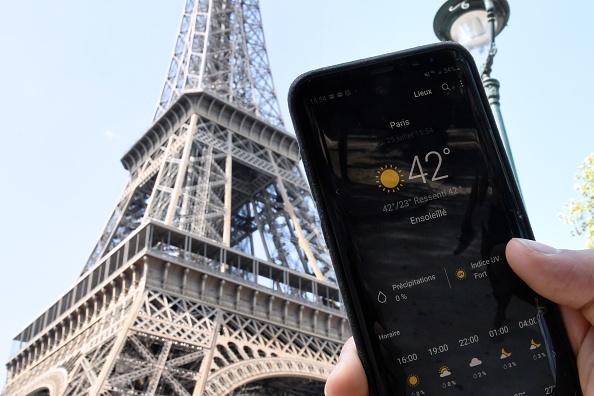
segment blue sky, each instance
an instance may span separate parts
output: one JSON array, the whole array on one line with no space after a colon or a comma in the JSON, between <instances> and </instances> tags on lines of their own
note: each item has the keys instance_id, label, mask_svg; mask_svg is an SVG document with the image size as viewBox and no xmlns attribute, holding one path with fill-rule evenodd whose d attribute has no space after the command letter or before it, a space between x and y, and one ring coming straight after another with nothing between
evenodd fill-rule
<instances>
[{"instance_id":1,"label":"blue sky","mask_svg":"<svg viewBox=\"0 0 594 396\"><path fill-rule=\"evenodd\" d=\"M0 114L2 119L0 169L2 220L0 224L0 318L0 362L8 360L12 338L75 282L99 236L128 178L118 159L149 128L162 87L179 26L184 0L170 0L78 2L73 0L39 1L0 2L0 88ZM594 107L593 47L594 27L590 19L594 12L594 2L583 0L571 2L543 2L539 0L510 1L511 15L509 24L497 39L498 51L491 75L501 81L501 107L527 207L538 240L565 248L582 248L585 239L569 237L569 228L556 218L574 192L575 173L582 160L594 150L594 129L590 120ZM272 72L287 127L291 131L285 97L290 84L299 74L315 68L437 41L432 30L433 16L443 1L373 0L366 2L351 0L261 0L261 9ZM0 369L0 385L5 382L5 369Z\"/></svg>"}]
</instances>

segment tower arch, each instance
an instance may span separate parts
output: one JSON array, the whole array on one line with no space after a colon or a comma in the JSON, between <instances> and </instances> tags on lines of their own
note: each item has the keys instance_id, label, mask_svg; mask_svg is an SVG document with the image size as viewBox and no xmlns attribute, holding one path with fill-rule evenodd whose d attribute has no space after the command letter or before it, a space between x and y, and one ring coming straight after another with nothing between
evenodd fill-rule
<instances>
[{"instance_id":1,"label":"tower arch","mask_svg":"<svg viewBox=\"0 0 594 396\"><path fill-rule=\"evenodd\" d=\"M269 357L242 361L228 366L210 376L207 381L207 386L204 391L204 396L211 396L234 395L233 391L240 389L247 384L274 378L296 378L324 383L332 370L333 365L303 359Z\"/></svg>"},{"instance_id":2,"label":"tower arch","mask_svg":"<svg viewBox=\"0 0 594 396\"><path fill-rule=\"evenodd\" d=\"M56 368L49 371L27 384L24 389L21 390L22 394L29 396L62 396L64 393L67 386L68 377L67 372L64 368Z\"/></svg>"}]
</instances>

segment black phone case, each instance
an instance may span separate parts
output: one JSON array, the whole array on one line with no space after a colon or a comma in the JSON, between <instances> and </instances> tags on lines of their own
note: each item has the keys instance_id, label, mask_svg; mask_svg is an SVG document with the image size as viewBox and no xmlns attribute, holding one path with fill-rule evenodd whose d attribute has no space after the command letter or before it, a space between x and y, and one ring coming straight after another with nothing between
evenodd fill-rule
<instances>
[{"instance_id":1,"label":"black phone case","mask_svg":"<svg viewBox=\"0 0 594 396\"><path fill-rule=\"evenodd\" d=\"M384 61L440 50L451 50L458 51L468 60L470 65L474 65L474 61L471 54L461 45L453 42L440 42L379 56L346 63L310 71L299 76L291 85L288 96L290 113L296 133L304 166L320 218L323 233L329 250L345 309L360 358L369 379L370 394L374 396L378 394L376 388L372 383L371 374L374 370L374 361L366 354L366 346L360 325L361 307L354 300L348 291L355 288L355 282L352 276L342 267L337 244L333 237L334 233L329 220L328 210L325 206L320 186L321 181L317 179L317 175L313 168L313 164L308 154L307 140L302 136L307 132L302 122L305 118L300 113L298 102L300 86L313 77L317 77L357 67L380 64ZM520 233L517 237L529 239L535 239L533 234L518 186L501 138L484 89L479 89L479 95L493 134L492 138L510 195L510 209L515 213ZM549 313L553 318L555 325L553 329L564 341L566 350L571 351L565 332L559 312L555 310ZM577 371L573 362L569 361L570 371L564 375L569 376L578 384ZM471 72L477 86L482 88L482 82L478 71L475 65ZM557 389L560 395L571 395L561 389ZM571 393L577 395L582 393Z\"/></svg>"}]
</instances>

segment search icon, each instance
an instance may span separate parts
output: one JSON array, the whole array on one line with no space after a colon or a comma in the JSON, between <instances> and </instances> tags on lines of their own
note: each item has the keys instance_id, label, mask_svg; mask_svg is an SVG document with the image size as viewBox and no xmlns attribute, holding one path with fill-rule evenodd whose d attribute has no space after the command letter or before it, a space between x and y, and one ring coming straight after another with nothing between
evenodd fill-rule
<instances>
[{"instance_id":1,"label":"search icon","mask_svg":"<svg viewBox=\"0 0 594 396\"><path fill-rule=\"evenodd\" d=\"M442 89L443 90L447 90L447 91L451 90L448 84L446 83L445 83L441 85Z\"/></svg>"}]
</instances>

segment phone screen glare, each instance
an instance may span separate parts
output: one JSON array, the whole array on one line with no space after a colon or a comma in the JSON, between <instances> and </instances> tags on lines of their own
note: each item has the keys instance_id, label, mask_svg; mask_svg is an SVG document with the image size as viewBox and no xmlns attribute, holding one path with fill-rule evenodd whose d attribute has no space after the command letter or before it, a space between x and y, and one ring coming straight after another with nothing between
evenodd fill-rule
<instances>
[{"instance_id":1,"label":"phone screen glare","mask_svg":"<svg viewBox=\"0 0 594 396\"><path fill-rule=\"evenodd\" d=\"M447 59L438 73L413 71L372 74L353 69L330 80L330 86L349 86L349 96L312 95L309 101L311 122L321 134L323 161L313 165L321 182L328 217L333 226L342 228L337 241L341 257L364 293L355 297L362 306L362 331L376 347L375 360L384 389L396 389L410 395L449 394L513 395L546 394L556 385L549 364L552 351L536 306L535 296L512 272L505 259L505 245L517 230L506 206L508 199L500 179L501 165L493 165L492 133L485 115L480 111L481 99L471 88L472 76L463 62Z\"/></svg>"}]
</instances>

